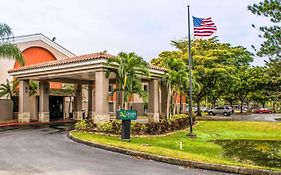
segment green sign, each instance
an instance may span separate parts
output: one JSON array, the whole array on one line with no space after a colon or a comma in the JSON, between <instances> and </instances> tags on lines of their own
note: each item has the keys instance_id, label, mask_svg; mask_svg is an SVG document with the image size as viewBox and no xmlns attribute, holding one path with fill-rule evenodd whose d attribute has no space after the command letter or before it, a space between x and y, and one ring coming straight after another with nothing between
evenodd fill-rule
<instances>
[{"instance_id":1,"label":"green sign","mask_svg":"<svg viewBox=\"0 0 281 175\"><path fill-rule=\"evenodd\" d=\"M135 110L126 110L120 109L122 110L117 111L117 119L126 120L136 120L137 118L137 111Z\"/></svg>"}]
</instances>

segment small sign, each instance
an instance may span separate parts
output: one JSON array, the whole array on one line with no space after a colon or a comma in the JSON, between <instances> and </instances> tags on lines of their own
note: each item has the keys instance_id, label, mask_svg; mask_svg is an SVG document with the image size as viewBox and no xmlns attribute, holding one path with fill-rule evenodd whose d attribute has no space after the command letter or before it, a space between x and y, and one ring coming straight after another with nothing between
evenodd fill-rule
<instances>
[{"instance_id":1,"label":"small sign","mask_svg":"<svg viewBox=\"0 0 281 175\"><path fill-rule=\"evenodd\" d=\"M126 110L120 109L122 110L117 111L117 119L126 120L136 120L137 118L137 111L135 110Z\"/></svg>"}]
</instances>

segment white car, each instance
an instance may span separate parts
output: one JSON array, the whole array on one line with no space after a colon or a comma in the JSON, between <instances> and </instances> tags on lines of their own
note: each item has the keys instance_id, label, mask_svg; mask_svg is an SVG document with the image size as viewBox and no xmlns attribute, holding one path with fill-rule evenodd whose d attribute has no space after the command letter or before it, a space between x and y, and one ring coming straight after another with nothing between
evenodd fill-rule
<instances>
[{"instance_id":1,"label":"white car","mask_svg":"<svg viewBox=\"0 0 281 175\"><path fill-rule=\"evenodd\" d=\"M225 116L230 116L232 112L232 108L227 106L219 106L217 107L216 107L212 109L208 110L208 114L210 115L214 115L221 114Z\"/></svg>"}]
</instances>

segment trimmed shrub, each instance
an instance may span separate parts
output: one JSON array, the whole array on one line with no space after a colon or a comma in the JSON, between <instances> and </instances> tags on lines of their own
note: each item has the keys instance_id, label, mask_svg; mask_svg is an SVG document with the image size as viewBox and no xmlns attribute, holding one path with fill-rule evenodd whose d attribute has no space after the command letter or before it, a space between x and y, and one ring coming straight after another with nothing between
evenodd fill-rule
<instances>
[{"instance_id":1,"label":"trimmed shrub","mask_svg":"<svg viewBox=\"0 0 281 175\"><path fill-rule=\"evenodd\" d=\"M75 128L76 130L91 131L95 128L96 128L96 124L91 120L81 120L75 123Z\"/></svg>"},{"instance_id":2,"label":"trimmed shrub","mask_svg":"<svg viewBox=\"0 0 281 175\"><path fill-rule=\"evenodd\" d=\"M99 132L103 132L108 133L118 134L121 133L121 127L122 125L120 120L113 120L115 121L105 122L99 123L96 125L96 129L95 130Z\"/></svg>"},{"instance_id":3,"label":"trimmed shrub","mask_svg":"<svg viewBox=\"0 0 281 175\"><path fill-rule=\"evenodd\" d=\"M137 122L132 122L131 125L131 133L135 135L141 135L145 133L146 128L145 124Z\"/></svg>"},{"instance_id":4,"label":"trimmed shrub","mask_svg":"<svg viewBox=\"0 0 281 175\"><path fill-rule=\"evenodd\" d=\"M86 130L87 128L87 124L85 120L81 120L75 123L75 129L78 130Z\"/></svg>"},{"instance_id":5,"label":"trimmed shrub","mask_svg":"<svg viewBox=\"0 0 281 175\"><path fill-rule=\"evenodd\" d=\"M134 122L134 120L131 124L131 133L135 135L149 134L150 135L157 135L169 132L183 129L189 126L189 119L187 115L183 114L177 114L179 115L175 115L168 120L162 120L158 123L154 122L145 123ZM107 133L116 134L121 134L122 122L121 120L117 120L95 124L90 120L80 120L82 121L78 121L75 125L75 129L80 130L94 131ZM193 120L194 121L195 117Z\"/></svg>"},{"instance_id":6,"label":"trimmed shrub","mask_svg":"<svg viewBox=\"0 0 281 175\"><path fill-rule=\"evenodd\" d=\"M188 115L184 114L175 114L177 115L173 115L169 120L174 120L182 118L188 118Z\"/></svg>"},{"instance_id":7,"label":"trimmed shrub","mask_svg":"<svg viewBox=\"0 0 281 175\"><path fill-rule=\"evenodd\" d=\"M112 121L112 124L111 133L120 134L121 132L122 121L120 120L116 120Z\"/></svg>"},{"instance_id":8,"label":"trimmed shrub","mask_svg":"<svg viewBox=\"0 0 281 175\"><path fill-rule=\"evenodd\" d=\"M102 123L98 123L96 129L97 131L102 132L108 133L112 133L112 122L100 122Z\"/></svg>"}]
</instances>

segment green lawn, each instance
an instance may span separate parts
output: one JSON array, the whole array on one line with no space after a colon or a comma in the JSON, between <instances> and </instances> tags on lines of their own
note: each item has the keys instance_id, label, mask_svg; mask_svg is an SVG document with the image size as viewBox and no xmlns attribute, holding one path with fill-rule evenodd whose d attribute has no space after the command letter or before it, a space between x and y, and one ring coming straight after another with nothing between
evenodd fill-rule
<instances>
[{"instance_id":1,"label":"green lawn","mask_svg":"<svg viewBox=\"0 0 281 175\"><path fill-rule=\"evenodd\" d=\"M212 140L236 140L240 139L255 140L276 140L281 141L281 123L263 122L244 122L222 121L201 121L195 126L194 130L197 135L197 139L191 139L186 136L187 130L183 131L179 131L166 136L132 137L131 142L127 142L121 141L119 136L109 136L84 132L78 131L72 131L71 133L74 137L93 142L103 144L134 150L160 155L177 158L204 162L208 162L249 167L253 167L265 169L272 169L281 171L280 167L257 166L252 161L246 161L242 162L233 157L229 158L224 156L224 150L221 146L212 142ZM180 150L180 141L183 145L183 150ZM281 151L277 153L278 157L281 153Z\"/></svg>"}]
</instances>

